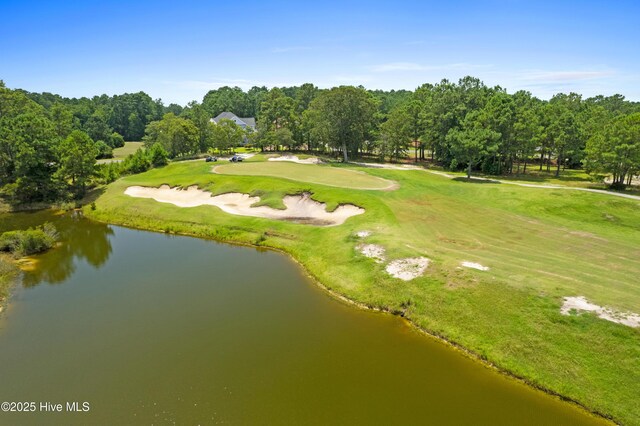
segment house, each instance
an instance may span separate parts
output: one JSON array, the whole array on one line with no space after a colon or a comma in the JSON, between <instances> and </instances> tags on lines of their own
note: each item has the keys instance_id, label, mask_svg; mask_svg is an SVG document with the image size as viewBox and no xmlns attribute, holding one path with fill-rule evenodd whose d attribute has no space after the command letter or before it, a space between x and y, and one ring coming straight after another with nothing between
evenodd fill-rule
<instances>
[{"instance_id":1,"label":"house","mask_svg":"<svg viewBox=\"0 0 640 426\"><path fill-rule=\"evenodd\" d=\"M256 129L256 122L254 117L241 118L230 112L223 112L209 121L217 123L222 119L229 119L235 122L239 126L243 129L249 129L255 131Z\"/></svg>"}]
</instances>

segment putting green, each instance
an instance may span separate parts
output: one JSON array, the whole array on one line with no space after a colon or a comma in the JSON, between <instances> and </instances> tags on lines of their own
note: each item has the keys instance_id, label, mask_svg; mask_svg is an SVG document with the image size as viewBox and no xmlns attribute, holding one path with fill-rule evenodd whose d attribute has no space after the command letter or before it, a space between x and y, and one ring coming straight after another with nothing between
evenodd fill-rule
<instances>
[{"instance_id":1,"label":"putting green","mask_svg":"<svg viewBox=\"0 0 640 426\"><path fill-rule=\"evenodd\" d=\"M584 313L562 314L565 298L582 296L590 303L620 312L639 313L640 299L640 201L580 191L534 188L478 181L455 180L425 172L383 169L350 172L347 167L259 161L260 157L242 163L217 166L223 174L211 174L212 165L203 161L174 163L115 181L95 202L95 209L86 205L84 214L100 221L171 233L180 233L225 241L268 247L289 253L326 287L363 305L400 313L418 326L457 343L516 376L579 402L592 410L611 415L618 423L640 425L637 397L640 393L637 362L640 345L640 330ZM260 197L262 206L284 210L283 196L311 192L316 201L327 203L327 211L348 203L365 209L366 213L352 217L340 226L324 228L262 218L227 214L205 205L186 209L148 199L132 198L124 193L129 186L159 187L163 184L185 188L194 185L215 195L242 193ZM389 275L387 268L393 261L422 258L431 260L423 275L407 282ZM384 176L388 182L399 182L399 189L391 192L348 189L363 181L380 183L374 176ZM387 261L380 263L363 255L361 247L369 245L384 247ZM481 271L464 265L490 268ZM236 176L244 173L264 176ZM356 237L368 230L368 237Z\"/></svg>"},{"instance_id":2,"label":"putting green","mask_svg":"<svg viewBox=\"0 0 640 426\"><path fill-rule=\"evenodd\" d=\"M277 177L297 181L345 188L367 190L389 190L397 188L397 184L392 181L373 176L363 172L324 165L318 165L272 162L249 162L247 163L228 164L215 167L214 172L219 174L261 176Z\"/></svg>"}]
</instances>

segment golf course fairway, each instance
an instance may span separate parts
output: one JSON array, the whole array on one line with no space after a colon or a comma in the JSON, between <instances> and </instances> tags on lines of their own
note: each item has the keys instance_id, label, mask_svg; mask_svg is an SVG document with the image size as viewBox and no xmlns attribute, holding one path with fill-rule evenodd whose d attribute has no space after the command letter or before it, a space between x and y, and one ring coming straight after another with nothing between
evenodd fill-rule
<instances>
[{"instance_id":1,"label":"golf course fairway","mask_svg":"<svg viewBox=\"0 0 640 426\"><path fill-rule=\"evenodd\" d=\"M640 393L640 329L606 320L592 313L561 313L564 297L579 297L623 315L640 312L640 202L593 193L454 180L419 170L391 170L356 167L268 162L260 155L248 163L217 166L216 174L205 161L178 163L115 181L85 212L88 217L105 222L161 232L190 235L281 250L293 256L322 287L361 306L399 314L427 333L443 338L489 364L536 387L574 401L588 409L625 424L640 424L637 397ZM241 193L260 198L258 205L284 210L284 196L308 193L329 212L349 203L366 211L334 227L320 227L286 221L228 214L214 206L181 207L151 199L130 197L124 193L131 186L158 188L163 185L186 188L194 186L213 195ZM389 271L390 264L422 258L424 267L408 280L396 278ZM372 190L375 186L383 190L390 181L396 184L395 191ZM380 258L364 255L375 252Z\"/></svg>"}]
</instances>

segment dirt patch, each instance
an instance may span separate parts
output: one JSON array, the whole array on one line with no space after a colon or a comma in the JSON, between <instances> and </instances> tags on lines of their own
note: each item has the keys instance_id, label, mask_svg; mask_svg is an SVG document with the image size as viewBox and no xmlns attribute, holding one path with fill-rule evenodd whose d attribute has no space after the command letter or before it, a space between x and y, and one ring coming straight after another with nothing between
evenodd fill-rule
<instances>
[{"instance_id":1,"label":"dirt patch","mask_svg":"<svg viewBox=\"0 0 640 426\"><path fill-rule=\"evenodd\" d=\"M408 281L422 275L427 268L430 262L429 258L421 257L412 258L398 259L389 263L386 268L387 273L393 277Z\"/></svg>"},{"instance_id":2,"label":"dirt patch","mask_svg":"<svg viewBox=\"0 0 640 426\"><path fill-rule=\"evenodd\" d=\"M125 191L126 195L139 198L150 198L159 202L170 203L180 207L193 207L205 205L215 206L227 213L236 215L258 217L322 226L333 226L342 224L347 219L352 216L363 214L366 210L351 204L341 205L332 212L326 212L326 204L311 199L311 195L307 193L299 195L290 195L283 198L285 209L281 210L265 206L253 207L251 206L260 201L260 197L252 197L247 194L237 193L230 193L213 196L210 192L200 190L195 186L191 186L184 190L178 187L171 188L166 184L158 188L135 186L128 187Z\"/></svg>"},{"instance_id":3,"label":"dirt patch","mask_svg":"<svg viewBox=\"0 0 640 426\"><path fill-rule=\"evenodd\" d=\"M466 261L464 261L460 264L464 267L475 269L482 271L487 271L491 268L482 265L478 263Z\"/></svg>"},{"instance_id":4,"label":"dirt patch","mask_svg":"<svg viewBox=\"0 0 640 426\"><path fill-rule=\"evenodd\" d=\"M580 296L578 297L565 297L564 302L561 308L561 314L568 315L573 311L584 312L594 312L599 318L631 327L640 327L640 315L629 312L622 312L609 308L593 304L587 301L586 297Z\"/></svg>"},{"instance_id":5,"label":"dirt patch","mask_svg":"<svg viewBox=\"0 0 640 426\"><path fill-rule=\"evenodd\" d=\"M356 237L361 238L366 238L370 236L372 234L371 231L365 230L361 231L359 231L356 233Z\"/></svg>"},{"instance_id":6,"label":"dirt patch","mask_svg":"<svg viewBox=\"0 0 640 426\"><path fill-rule=\"evenodd\" d=\"M288 156L284 156L274 157L268 158L268 161L285 161L292 162L300 164L319 164L323 163L319 158L313 157L308 158L304 159L300 159L296 156L290 156L286 155Z\"/></svg>"},{"instance_id":7,"label":"dirt patch","mask_svg":"<svg viewBox=\"0 0 640 426\"><path fill-rule=\"evenodd\" d=\"M360 244L357 248L365 257L372 258L377 263L383 263L385 260L385 248L379 245L371 244Z\"/></svg>"}]
</instances>

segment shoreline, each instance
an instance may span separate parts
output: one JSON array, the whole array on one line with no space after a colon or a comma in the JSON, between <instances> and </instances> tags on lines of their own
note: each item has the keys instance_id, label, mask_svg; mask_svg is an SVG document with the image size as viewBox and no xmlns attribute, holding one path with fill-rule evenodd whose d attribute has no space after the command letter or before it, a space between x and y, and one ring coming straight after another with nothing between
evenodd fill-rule
<instances>
[{"instance_id":1,"label":"shoreline","mask_svg":"<svg viewBox=\"0 0 640 426\"><path fill-rule=\"evenodd\" d=\"M198 238L214 241L218 243L273 251L285 255L302 269L305 275L313 282L316 287L333 299L350 306L372 312L392 315L398 318L415 331L428 338L432 338L472 360L477 362L481 365L531 388L568 403L590 415L606 420L615 424L621 424L614 417L591 408L572 398L533 382L504 368L475 352L437 332L421 327L405 315L405 311L394 311L384 307L371 306L353 299L326 286L314 275L309 270L305 265L286 250L266 245L260 245L234 240L227 240L217 239L193 233L185 233L172 231L168 232L158 229L152 229L126 224L102 221L86 215L87 219L97 222L142 231Z\"/></svg>"},{"instance_id":2,"label":"shoreline","mask_svg":"<svg viewBox=\"0 0 640 426\"><path fill-rule=\"evenodd\" d=\"M9 258L10 257L3 254L0 254L0 264L8 265L9 268L5 275L1 276L0 287L0 319L2 316L3 312L5 312L11 298L20 279L20 269L17 265L17 261Z\"/></svg>"}]
</instances>

